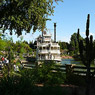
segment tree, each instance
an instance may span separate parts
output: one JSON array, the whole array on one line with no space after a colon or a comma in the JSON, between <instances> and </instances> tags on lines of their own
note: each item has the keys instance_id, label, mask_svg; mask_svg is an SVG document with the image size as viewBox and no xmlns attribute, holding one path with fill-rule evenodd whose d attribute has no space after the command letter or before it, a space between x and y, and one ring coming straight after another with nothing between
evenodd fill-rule
<instances>
[{"instance_id":1,"label":"tree","mask_svg":"<svg viewBox=\"0 0 95 95\"><path fill-rule=\"evenodd\" d=\"M30 48L34 49L34 45L33 42L34 41L30 42L29 43Z\"/></svg>"},{"instance_id":2,"label":"tree","mask_svg":"<svg viewBox=\"0 0 95 95\"><path fill-rule=\"evenodd\" d=\"M67 49L67 45L68 43L67 42L63 42L59 41L58 44L59 44L61 49Z\"/></svg>"},{"instance_id":3,"label":"tree","mask_svg":"<svg viewBox=\"0 0 95 95\"><path fill-rule=\"evenodd\" d=\"M4 55L3 54L1 51L5 51L6 47L7 44L5 40L2 40L2 33L0 33L0 51L0 55Z\"/></svg>"},{"instance_id":4,"label":"tree","mask_svg":"<svg viewBox=\"0 0 95 95\"><path fill-rule=\"evenodd\" d=\"M5 50L7 43L1 39L0 38L0 55L4 54L1 52L1 51L5 51Z\"/></svg>"},{"instance_id":5,"label":"tree","mask_svg":"<svg viewBox=\"0 0 95 95\"><path fill-rule=\"evenodd\" d=\"M49 16L53 14L54 10L53 0L2 0L1 2L0 0L0 28L3 28L3 32L8 29L9 31L10 29L10 33L12 36L12 31L13 29L15 33L19 35L17 36L21 35L23 30L27 31L25 32L30 32L30 31L33 27L33 31L37 30L35 29L43 30L45 27L46 21L49 20L48 17ZM54 0L54 1L58 2L56 1L63 1L61 0Z\"/></svg>"},{"instance_id":6,"label":"tree","mask_svg":"<svg viewBox=\"0 0 95 95\"><path fill-rule=\"evenodd\" d=\"M73 33L71 36L70 47L71 52L72 50L72 54L73 54L77 55L79 52L78 41L77 37L77 33ZM79 37L82 41L83 39L80 34Z\"/></svg>"},{"instance_id":7,"label":"tree","mask_svg":"<svg viewBox=\"0 0 95 95\"><path fill-rule=\"evenodd\" d=\"M90 87L91 73L90 67L91 63L95 58L95 46L93 41L93 37L92 34L89 38L89 28L90 22L89 24L90 19L90 15L88 14L86 26L86 32L85 45L84 45L82 40L79 39L79 30L78 28L77 38L78 36L79 50L81 59L83 63L86 67L87 68L86 79L87 86L85 87L87 87L86 90L86 95L90 95Z\"/></svg>"},{"instance_id":8,"label":"tree","mask_svg":"<svg viewBox=\"0 0 95 95\"><path fill-rule=\"evenodd\" d=\"M25 41L23 43L22 38L21 40L17 41L14 46L14 51L18 53L21 59L22 57L23 59L23 54L26 53L32 52L32 49L30 47Z\"/></svg>"}]
</instances>

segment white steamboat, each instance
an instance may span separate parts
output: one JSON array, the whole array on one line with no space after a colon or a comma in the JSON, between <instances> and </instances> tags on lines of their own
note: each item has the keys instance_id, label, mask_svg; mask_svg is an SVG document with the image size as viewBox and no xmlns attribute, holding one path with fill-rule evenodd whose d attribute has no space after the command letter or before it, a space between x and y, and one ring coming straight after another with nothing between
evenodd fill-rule
<instances>
[{"instance_id":1,"label":"white steamboat","mask_svg":"<svg viewBox=\"0 0 95 95\"><path fill-rule=\"evenodd\" d=\"M37 39L37 54L36 55L37 61L51 60L53 60L57 62L60 62L61 61L60 52L60 47L56 41L56 23L54 23L54 40L53 42L51 38L52 36L49 32L49 34L45 31L42 32L42 36L41 34Z\"/></svg>"}]
</instances>

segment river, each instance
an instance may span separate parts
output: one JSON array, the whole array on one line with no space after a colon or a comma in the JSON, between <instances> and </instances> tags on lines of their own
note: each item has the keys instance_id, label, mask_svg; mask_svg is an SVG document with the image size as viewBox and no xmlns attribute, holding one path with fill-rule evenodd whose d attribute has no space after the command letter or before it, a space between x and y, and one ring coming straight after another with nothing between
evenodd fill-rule
<instances>
[{"instance_id":1,"label":"river","mask_svg":"<svg viewBox=\"0 0 95 95\"><path fill-rule=\"evenodd\" d=\"M62 59L61 63L64 64L79 64L80 62L81 61L77 61L73 59Z\"/></svg>"}]
</instances>

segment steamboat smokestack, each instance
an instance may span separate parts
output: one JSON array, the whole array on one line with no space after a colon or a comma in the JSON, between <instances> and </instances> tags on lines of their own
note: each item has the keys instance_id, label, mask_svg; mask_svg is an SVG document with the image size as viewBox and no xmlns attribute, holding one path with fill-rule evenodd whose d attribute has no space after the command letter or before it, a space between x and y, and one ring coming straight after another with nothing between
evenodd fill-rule
<instances>
[{"instance_id":1,"label":"steamboat smokestack","mask_svg":"<svg viewBox=\"0 0 95 95\"><path fill-rule=\"evenodd\" d=\"M56 23L54 23L54 42L56 42Z\"/></svg>"}]
</instances>

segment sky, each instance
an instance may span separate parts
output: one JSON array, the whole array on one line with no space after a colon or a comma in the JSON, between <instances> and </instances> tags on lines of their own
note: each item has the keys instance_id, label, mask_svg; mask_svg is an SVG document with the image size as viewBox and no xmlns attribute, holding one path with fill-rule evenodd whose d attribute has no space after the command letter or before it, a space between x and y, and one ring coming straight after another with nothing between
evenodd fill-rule
<instances>
[{"instance_id":1,"label":"sky","mask_svg":"<svg viewBox=\"0 0 95 95\"><path fill-rule=\"evenodd\" d=\"M50 31L52 33L52 37L53 39L54 31L54 21L57 25L56 29L57 35L57 41L60 41L69 42L70 40L71 35L76 32L77 34L77 30L78 28L80 29L80 33L82 37L85 37L86 23L87 18L87 14L90 14L90 34L94 36L94 40L95 38L95 0L64 0L64 2L58 2L58 4L54 3L55 7L56 6L54 10L54 15L49 17L50 19L51 17L51 21L47 21L46 24L46 26L49 32ZM35 38L39 37L37 36L41 34L41 32L37 31L33 34L31 30L30 34L24 35L23 34L23 39L29 42L33 40L35 40ZM18 40L19 38L18 39L15 35L11 36L13 37L13 40L14 42Z\"/></svg>"}]
</instances>

